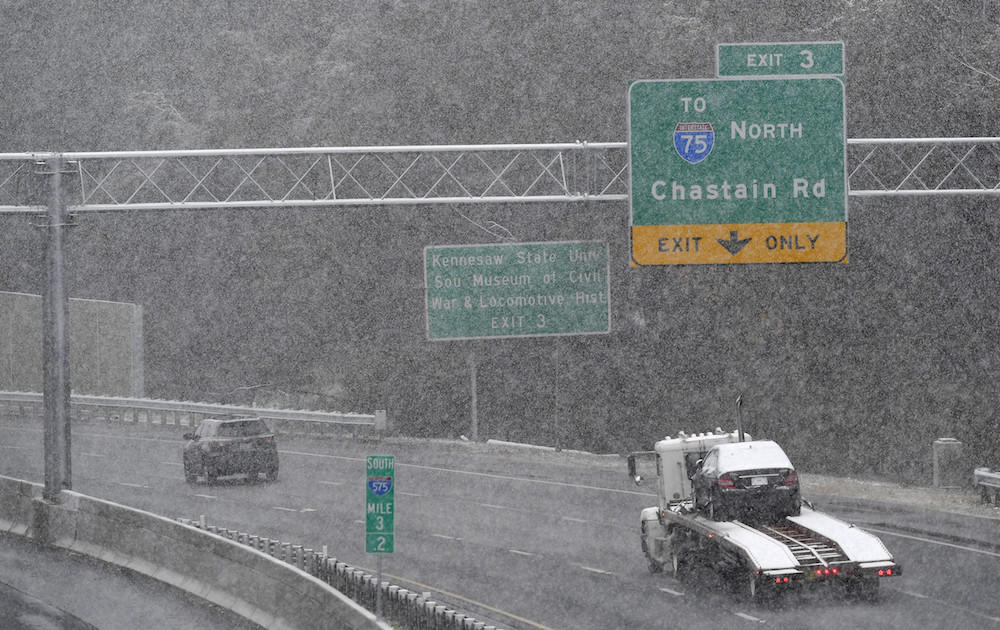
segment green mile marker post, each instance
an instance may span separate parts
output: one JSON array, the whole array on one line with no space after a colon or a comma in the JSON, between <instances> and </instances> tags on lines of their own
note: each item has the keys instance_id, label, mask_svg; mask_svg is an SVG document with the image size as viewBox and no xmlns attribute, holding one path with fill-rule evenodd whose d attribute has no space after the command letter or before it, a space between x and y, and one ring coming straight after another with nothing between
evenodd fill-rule
<instances>
[{"instance_id":1,"label":"green mile marker post","mask_svg":"<svg viewBox=\"0 0 1000 630\"><path fill-rule=\"evenodd\" d=\"M392 553L394 548L394 456L375 455L366 457L366 504L365 511L366 533L366 552L378 554L376 601L376 618L381 617L382 554Z\"/></svg>"}]
</instances>

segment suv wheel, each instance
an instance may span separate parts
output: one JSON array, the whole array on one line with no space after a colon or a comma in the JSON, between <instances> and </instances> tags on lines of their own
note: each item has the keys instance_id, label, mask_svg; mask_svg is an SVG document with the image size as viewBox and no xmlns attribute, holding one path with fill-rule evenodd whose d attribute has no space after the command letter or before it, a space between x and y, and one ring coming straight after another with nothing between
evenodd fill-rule
<instances>
[{"instance_id":1,"label":"suv wheel","mask_svg":"<svg viewBox=\"0 0 1000 630\"><path fill-rule=\"evenodd\" d=\"M278 476L278 466L279 465L275 464L267 470L265 474L267 481L273 482L277 480Z\"/></svg>"},{"instance_id":2,"label":"suv wheel","mask_svg":"<svg viewBox=\"0 0 1000 630\"><path fill-rule=\"evenodd\" d=\"M184 475L186 483L192 484L197 481L197 474L192 468L190 464L186 460L184 463Z\"/></svg>"}]
</instances>

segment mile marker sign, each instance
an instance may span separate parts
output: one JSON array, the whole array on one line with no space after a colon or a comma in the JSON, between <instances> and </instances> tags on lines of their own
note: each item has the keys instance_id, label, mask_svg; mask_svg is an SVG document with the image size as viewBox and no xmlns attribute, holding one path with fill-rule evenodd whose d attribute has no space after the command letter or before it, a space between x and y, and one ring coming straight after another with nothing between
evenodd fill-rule
<instances>
[{"instance_id":1,"label":"mile marker sign","mask_svg":"<svg viewBox=\"0 0 1000 630\"><path fill-rule=\"evenodd\" d=\"M367 456L366 461L367 478L366 483L366 553L392 553L394 549L394 492L395 488L394 471L394 456Z\"/></svg>"},{"instance_id":2,"label":"mile marker sign","mask_svg":"<svg viewBox=\"0 0 1000 630\"><path fill-rule=\"evenodd\" d=\"M631 230L633 266L649 265L787 262L839 262L847 257L847 189L844 84L836 77L732 79L634 81L628 90Z\"/></svg>"}]
</instances>

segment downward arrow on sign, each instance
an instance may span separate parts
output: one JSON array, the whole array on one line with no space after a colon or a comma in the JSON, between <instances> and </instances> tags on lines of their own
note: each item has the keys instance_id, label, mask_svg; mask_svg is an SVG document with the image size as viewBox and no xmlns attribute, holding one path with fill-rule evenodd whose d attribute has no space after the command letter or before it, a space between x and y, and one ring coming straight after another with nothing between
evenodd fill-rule
<instances>
[{"instance_id":1,"label":"downward arrow on sign","mask_svg":"<svg viewBox=\"0 0 1000 630\"><path fill-rule=\"evenodd\" d=\"M753 239L749 238L743 239L738 239L738 231L730 231L730 237L728 241L721 239L717 239L717 242L725 248L732 255L738 254L743 248L746 245Z\"/></svg>"}]
</instances>

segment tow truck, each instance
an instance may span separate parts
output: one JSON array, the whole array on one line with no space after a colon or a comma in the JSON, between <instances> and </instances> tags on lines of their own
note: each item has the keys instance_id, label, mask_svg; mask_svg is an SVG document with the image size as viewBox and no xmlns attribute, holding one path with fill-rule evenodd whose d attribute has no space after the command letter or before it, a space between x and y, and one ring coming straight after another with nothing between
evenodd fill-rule
<instances>
[{"instance_id":1,"label":"tow truck","mask_svg":"<svg viewBox=\"0 0 1000 630\"><path fill-rule=\"evenodd\" d=\"M658 505L643 509L640 518L641 547L652 573L667 571L681 581L695 565L708 565L725 577L748 599L756 601L809 585L837 583L858 599L877 600L882 579L900 576L902 569L878 537L854 525L819 511L803 498L799 514L774 520L716 520L703 509L696 508L691 479L712 447L721 444L753 440L742 430L727 432L717 428L710 432L687 435L683 432L656 442L654 450L630 453L627 459L629 475L638 486L643 480L637 472L639 462L653 460L656 469Z\"/></svg>"}]
</instances>

